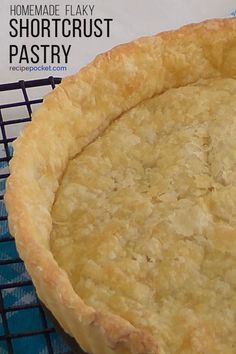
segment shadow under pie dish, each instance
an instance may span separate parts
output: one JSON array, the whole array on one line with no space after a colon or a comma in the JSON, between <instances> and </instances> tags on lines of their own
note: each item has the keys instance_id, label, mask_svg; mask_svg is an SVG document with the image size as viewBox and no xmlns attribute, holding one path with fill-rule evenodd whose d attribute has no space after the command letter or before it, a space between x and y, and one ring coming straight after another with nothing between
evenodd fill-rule
<instances>
[{"instance_id":1,"label":"shadow under pie dish","mask_svg":"<svg viewBox=\"0 0 236 354\"><path fill-rule=\"evenodd\" d=\"M67 332L77 340L86 352L94 354L201 354L236 354L236 346L236 107L236 19L208 21L186 26L178 30L140 39L113 49L99 56L77 74L68 78L44 99L43 105L34 113L32 122L26 127L15 143L5 198L9 216L10 229L16 240L17 247L33 280L39 297Z\"/></svg>"}]
</instances>

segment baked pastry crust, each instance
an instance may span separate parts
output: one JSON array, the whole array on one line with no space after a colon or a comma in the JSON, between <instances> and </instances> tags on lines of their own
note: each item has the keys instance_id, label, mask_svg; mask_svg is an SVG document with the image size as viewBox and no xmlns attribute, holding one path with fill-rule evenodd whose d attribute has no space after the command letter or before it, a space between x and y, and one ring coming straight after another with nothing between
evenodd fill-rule
<instances>
[{"instance_id":1,"label":"baked pastry crust","mask_svg":"<svg viewBox=\"0 0 236 354\"><path fill-rule=\"evenodd\" d=\"M161 353L157 340L143 330L136 328L127 321L118 316L104 313L86 305L82 299L76 294L65 271L59 267L50 250L50 235L52 227L51 210L59 184L69 159L73 159L83 149L103 132L107 126L124 112L146 99L159 94L171 88L183 86L204 79L236 77L236 19L212 20L197 24L186 26L176 31L163 33L153 37L148 37L117 47L106 53L99 56L90 64L74 76L64 79L59 87L45 98L44 103L33 116L33 121L25 129L14 145L15 153L10 165L11 175L7 183L7 190L5 198L9 216L10 229L16 240L17 247L33 280L39 296L68 333L75 337L85 351L95 354L113 353L120 354L130 353L135 354L157 354Z\"/></svg>"}]
</instances>

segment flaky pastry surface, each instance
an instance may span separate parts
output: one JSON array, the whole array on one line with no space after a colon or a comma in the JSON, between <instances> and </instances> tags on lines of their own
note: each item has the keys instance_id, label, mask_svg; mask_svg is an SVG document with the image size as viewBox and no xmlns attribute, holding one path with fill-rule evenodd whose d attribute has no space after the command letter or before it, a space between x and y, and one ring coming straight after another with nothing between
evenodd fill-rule
<instances>
[{"instance_id":1,"label":"flaky pastry surface","mask_svg":"<svg viewBox=\"0 0 236 354\"><path fill-rule=\"evenodd\" d=\"M74 336L86 351L93 354L131 354L196 353L235 353L235 347L235 257L234 154L236 53L236 19L228 19L187 26L179 30L141 39L114 49L102 55L77 74L64 80L60 86L44 100L42 107L34 114L32 123L25 129L15 145L15 155L11 163L11 176L8 181L6 198L11 232L15 236L18 249L33 280L40 298L53 313L68 333ZM72 232L72 240L79 240L80 246L74 243L78 259L76 268L67 232ZM97 276L102 282L96 297L92 295ZM66 192L64 211L60 199ZM97 241L97 253L93 241L90 248L89 239ZM110 285L111 273L116 281ZM72 219L68 225L65 215ZM115 296L112 288L117 287Z\"/></svg>"},{"instance_id":2,"label":"flaky pastry surface","mask_svg":"<svg viewBox=\"0 0 236 354\"><path fill-rule=\"evenodd\" d=\"M236 353L236 321L236 167L236 79L216 79L199 82L182 88L172 89L159 96L146 100L122 116L109 127L105 133L69 163L58 191L52 213L53 225L51 249L59 265L66 270L76 292L91 306L99 310L115 313L131 322L134 326L145 329L157 338L161 350L166 353Z\"/></svg>"}]
</instances>

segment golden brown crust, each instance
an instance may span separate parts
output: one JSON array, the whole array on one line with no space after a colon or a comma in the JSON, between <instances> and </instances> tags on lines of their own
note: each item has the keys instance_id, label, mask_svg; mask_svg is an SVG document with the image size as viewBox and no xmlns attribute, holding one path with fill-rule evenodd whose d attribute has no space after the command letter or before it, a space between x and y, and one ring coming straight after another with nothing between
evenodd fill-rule
<instances>
[{"instance_id":1,"label":"golden brown crust","mask_svg":"<svg viewBox=\"0 0 236 354\"><path fill-rule=\"evenodd\" d=\"M236 312L234 269L236 265L236 216L235 212L236 150L235 136L236 132L236 80L231 78L206 79L183 87L172 89L144 101L122 115L106 129L104 133L77 156L69 161L56 195L52 210L52 230L50 240L51 251L60 267L66 271L74 289L87 304L98 310L116 314L132 323L135 327L145 329L157 339L160 347L164 352L186 354L206 351L217 354L234 354L233 346L235 342L236 322L232 315Z\"/></svg>"},{"instance_id":2,"label":"golden brown crust","mask_svg":"<svg viewBox=\"0 0 236 354\"><path fill-rule=\"evenodd\" d=\"M51 94L45 98L44 103L34 115L32 123L27 126L15 144L15 153L10 165L11 176L8 180L5 198L9 215L10 230L16 239L17 247L33 280L40 298L52 312L68 333L74 336L87 352L95 354L115 353L120 354L159 354L158 342L144 331L135 328L127 321L113 315L108 316L86 305L73 290L67 275L57 264L49 248L49 240L52 224L50 212L59 183L68 161L81 151L81 149L98 136L112 120L141 101L170 88L182 86L202 78L227 77L236 77L236 19L207 21L203 23L186 26L176 31L163 33L153 37L142 38L132 43L123 45L113 49L109 52L99 56L90 64L74 76L64 79L61 85Z\"/></svg>"}]
</instances>

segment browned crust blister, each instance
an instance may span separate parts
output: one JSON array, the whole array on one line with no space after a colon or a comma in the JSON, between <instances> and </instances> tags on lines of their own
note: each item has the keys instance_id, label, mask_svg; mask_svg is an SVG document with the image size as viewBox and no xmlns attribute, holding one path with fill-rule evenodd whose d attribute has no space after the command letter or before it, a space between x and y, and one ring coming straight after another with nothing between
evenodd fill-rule
<instances>
[{"instance_id":1,"label":"browned crust blister","mask_svg":"<svg viewBox=\"0 0 236 354\"><path fill-rule=\"evenodd\" d=\"M119 46L106 53L99 56L90 64L75 75L63 80L61 85L45 98L43 105L34 113L32 122L24 130L14 145L15 151L10 166L11 175L8 180L5 199L9 216L10 229L16 240L17 247L35 284L39 296L69 334L75 337L85 351L95 354L157 354L161 352L158 346L158 340L142 330L135 328L127 321L115 315L107 315L87 306L74 291L65 271L59 267L50 251L49 241L52 224L50 212L59 183L68 162L103 131L109 124L121 114L145 99L161 93L170 88L182 86L196 81L202 78L227 77L236 77L236 19L214 20L186 26L176 31L163 33L152 37L141 38L131 43Z\"/></svg>"}]
</instances>

